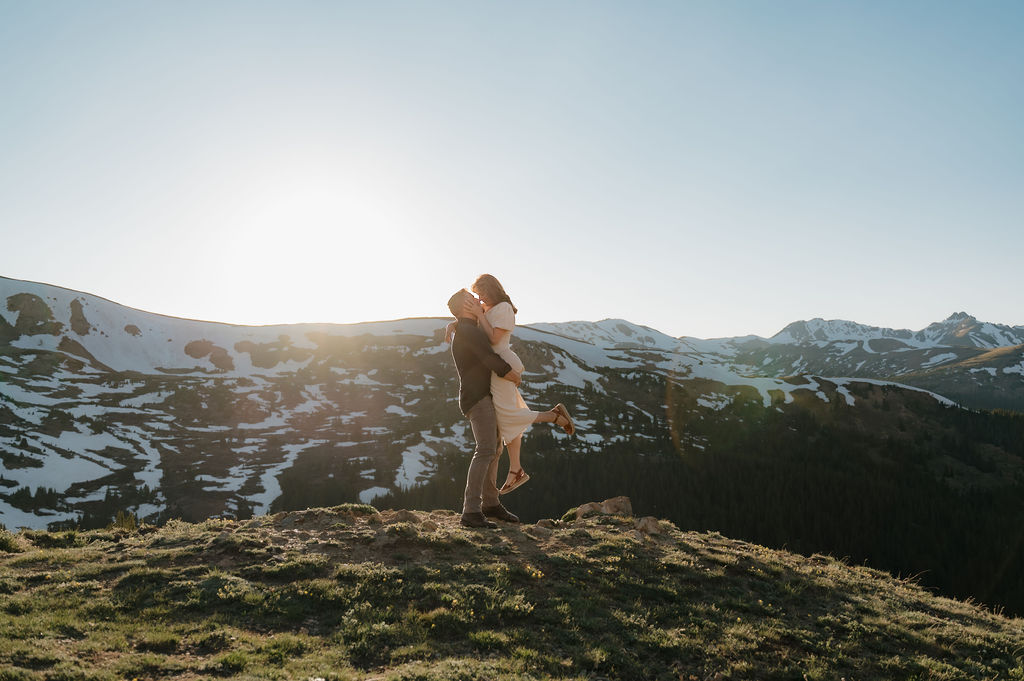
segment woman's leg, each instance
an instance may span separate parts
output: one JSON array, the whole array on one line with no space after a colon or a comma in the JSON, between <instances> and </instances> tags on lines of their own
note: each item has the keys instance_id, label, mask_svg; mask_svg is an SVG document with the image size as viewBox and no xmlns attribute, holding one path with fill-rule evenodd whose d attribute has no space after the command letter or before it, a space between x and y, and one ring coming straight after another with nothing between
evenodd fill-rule
<instances>
[{"instance_id":1,"label":"woman's leg","mask_svg":"<svg viewBox=\"0 0 1024 681\"><path fill-rule=\"evenodd\" d=\"M521 462L520 457L522 442L522 435L519 435L506 445L509 454L510 464L509 471L511 475L513 471L518 472L521 468Z\"/></svg>"},{"instance_id":2,"label":"woman's leg","mask_svg":"<svg viewBox=\"0 0 1024 681\"><path fill-rule=\"evenodd\" d=\"M558 427L565 429L567 425L570 426L571 421L563 415L553 410L542 412L539 411L533 423L539 423L548 422L552 423Z\"/></svg>"},{"instance_id":3,"label":"woman's leg","mask_svg":"<svg viewBox=\"0 0 1024 681\"><path fill-rule=\"evenodd\" d=\"M522 441L522 435L519 435L511 441L506 444L506 448L509 454L510 463L508 475L504 484L501 490L508 490L517 480L520 476L524 476L525 472L522 469L520 456ZM528 480L528 475L524 477Z\"/></svg>"},{"instance_id":4,"label":"woman's leg","mask_svg":"<svg viewBox=\"0 0 1024 681\"><path fill-rule=\"evenodd\" d=\"M557 414L552 410L541 412L539 411L534 421L535 423L552 422L556 422Z\"/></svg>"},{"instance_id":5,"label":"woman's leg","mask_svg":"<svg viewBox=\"0 0 1024 681\"><path fill-rule=\"evenodd\" d=\"M575 428L565 409L562 405L556 405L555 409L544 412L538 412L537 416L534 420L534 423L552 423L566 432L570 435L575 433Z\"/></svg>"}]
</instances>

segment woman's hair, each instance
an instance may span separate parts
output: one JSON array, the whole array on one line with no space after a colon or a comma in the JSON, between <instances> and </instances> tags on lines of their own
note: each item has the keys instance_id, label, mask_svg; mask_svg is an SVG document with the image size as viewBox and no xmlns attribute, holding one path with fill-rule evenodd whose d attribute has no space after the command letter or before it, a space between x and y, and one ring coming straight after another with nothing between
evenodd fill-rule
<instances>
[{"instance_id":1,"label":"woman's hair","mask_svg":"<svg viewBox=\"0 0 1024 681\"><path fill-rule=\"evenodd\" d=\"M502 302L508 302L512 307L514 314L519 312L500 283L493 275L487 274L482 274L477 278L472 287L475 292L484 294L489 298L495 301L495 304Z\"/></svg>"}]
</instances>

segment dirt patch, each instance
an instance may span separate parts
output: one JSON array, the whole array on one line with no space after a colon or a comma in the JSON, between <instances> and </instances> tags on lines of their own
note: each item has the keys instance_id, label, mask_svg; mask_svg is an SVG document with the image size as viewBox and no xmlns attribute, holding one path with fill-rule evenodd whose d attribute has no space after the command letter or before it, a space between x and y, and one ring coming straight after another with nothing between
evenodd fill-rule
<instances>
[{"instance_id":1,"label":"dirt patch","mask_svg":"<svg viewBox=\"0 0 1024 681\"><path fill-rule=\"evenodd\" d=\"M184 349L185 353L191 357L198 359L203 358L210 354L214 346L212 341L204 340L194 341L187 344Z\"/></svg>"},{"instance_id":2,"label":"dirt patch","mask_svg":"<svg viewBox=\"0 0 1024 681\"><path fill-rule=\"evenodd\" d=\"M124 331L129 334L136 337L141 336L141 330L135 325L129 324L124 327Z\"/></svg>"},{"instance_id":3,"label":"dirt patch","mask_svg":"<svg viewBox=\"0 0 1024 681\"><path fill-rule=\"evenodd\" d=\"M81 336L89 335L92 328L85 316L83 306L80 300L76 299L70 303L71 315L71 325L73 332Z\"/></svg>"},{"instance_id":4,"label":"dirt patch","mask_svg":"<svg viewBox=\"0 0 1024 681\"><path fill-rule=\"evenodd\" d=\"M20 335L36 335L40 334L59 335L63 330L63 325L55 320L51 309L42 298L36 295L27 293L21 293L8 297L7 302L7 310L20 313L14 327L16 332Z\"/></svg>"},{"instance_id":5,"label":"dirt patch","mask_svg":"<svg viewBox=\"0 0 1024 681\"><path fill-rule=\"evenodd\" d=\"M69 354L86 359L93 367L99 368L112 373L113 369L100 362L87 350L77 341L64 337L58 345L58 349Z\"/></svg>"},{"instance_id":6,"label":"dirt patch","mask_svg":"<svg viewBox=\"0 0 1024 681\"><path fill-rule=\"evenodd\" d=\"M890 338L875 338L864 342L865 347L876 353L885 353L898 351L908 347L905 343L899 340Z\"/></svg>"},{"instance_id":7,"label":"dirt patch","mask_svg":"<svg viewBox=\"0 0 1024 681\"><path fill-rule=\"evenodd\" d=\"M188 343L184 349L185 353L191 357L198 359L208 357L210 362L217 368L223 370L231 370L235 369L233 360L226 349L215 345L210 340L199 340Z\"/></svg>"},{"instance_id":8,"label":"dirt patch","mask_svg":"<svg viewBox=\"0 0 1024 681\"><path fill-rule=\"evenodd\" d=\"M281 336L277 343L265 343L259 344L249 341L236 342L235 348L237 352L250 354L253 365L260 368L272 368L279 363L290 361L301 362L307 360L313 356L313 351L293 346L288 336Z\"/></svg>"}]
</instances>

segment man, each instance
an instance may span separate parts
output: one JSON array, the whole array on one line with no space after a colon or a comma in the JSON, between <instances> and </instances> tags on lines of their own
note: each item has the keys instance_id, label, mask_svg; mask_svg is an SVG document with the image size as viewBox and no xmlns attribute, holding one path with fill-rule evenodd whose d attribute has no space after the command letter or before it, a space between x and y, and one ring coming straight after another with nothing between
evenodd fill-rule
<instances>
[{"instance_id":1,"label":"man","mask_svg":"<svg viewBox=\"0 0 1024 681\"><path fill-rule=\"evenodd\" d=\"M498 433L497 421L490 393L491 371L519 386L521 378L502 358L492 351L490 343L472 315L473 296L463 288L448 300L448 308L458 320L451 350L459 376L459 404L461 412L470 419L476 445L467 476L461 524L468 527L493 528L498 527L488 517L516 524L520 520L500 503L496 482L499 456L502 446Z\"/></svg>"}]
</instances>

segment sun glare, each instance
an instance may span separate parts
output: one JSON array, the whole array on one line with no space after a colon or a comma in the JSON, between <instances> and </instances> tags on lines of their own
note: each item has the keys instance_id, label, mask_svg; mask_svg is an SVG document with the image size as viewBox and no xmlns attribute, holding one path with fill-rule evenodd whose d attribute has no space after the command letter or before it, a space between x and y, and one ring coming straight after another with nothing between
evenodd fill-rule
<instances>
[{"instance_id":1,"label":"sun glare","mask_svg":"<svg viewBox=\"0 0 1024 681\"><path fill-rule=\"evenodd\" d=\"M361 177L328 164L310 163L300 168L291 162L240 180L215 212L223 222L222 250L232 255L224 261L220 278L236 287L237 309L244 323L347 322L374 320L411 314L396 303L402 299L400 278L394 274L404 267L410 250L415 250L417 223L403 212L404 201L394 195L397 186L377 184L372 177ZM373 300L365 294L373 290Z\"/></svg>"}]
</instances>

